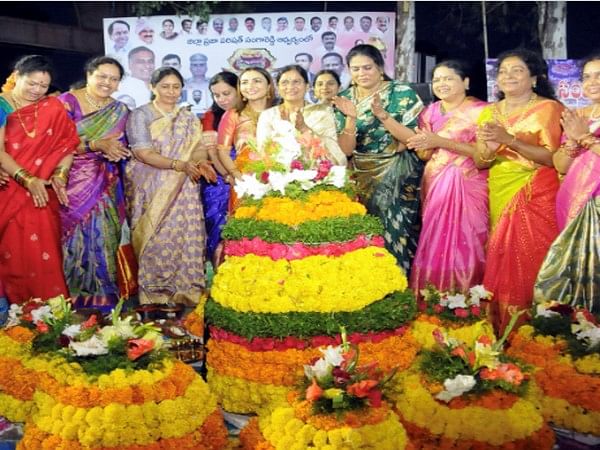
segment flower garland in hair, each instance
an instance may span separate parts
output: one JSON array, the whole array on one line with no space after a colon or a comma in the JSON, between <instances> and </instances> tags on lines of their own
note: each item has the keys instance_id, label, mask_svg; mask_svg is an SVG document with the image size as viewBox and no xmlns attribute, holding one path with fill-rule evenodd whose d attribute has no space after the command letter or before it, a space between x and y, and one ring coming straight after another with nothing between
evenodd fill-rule
<instances>
[{"instance_id":1,"label":"flower garland in hair","mask_svg":"<svg viewBox=\"0 0 600 450\"><path fill-rule=\"evenodd\" d=\"M5 93L9 92L13 90L16 84L16 78L17 72L13 71L7 78L1 88L2 92Z\"/></svg>"}]
</instances>

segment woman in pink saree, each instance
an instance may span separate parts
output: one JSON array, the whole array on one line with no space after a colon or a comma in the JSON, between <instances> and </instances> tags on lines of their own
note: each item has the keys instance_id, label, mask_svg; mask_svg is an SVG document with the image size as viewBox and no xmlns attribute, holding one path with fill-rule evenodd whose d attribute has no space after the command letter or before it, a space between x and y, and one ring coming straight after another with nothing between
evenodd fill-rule
<instances>
[{"instance_id":1,"label":"woman in pink saree","mask_svg":"<svg viewBox=\"0 0 600 450\"><path fill-rule=\"evenodd\" d=\"M560 233L551 246L538 274L535 287L535 300L539 302L554 300L580 307L586 308L596 314L600 313L600 115L600 53L587 59L583 66L582 82L584 93L593 103L577 111L564 110L561 121L564 131L559 151L554 154L553 161L557 171L566 174L557 194L556 209L557 221Z\"/></svg>"},{"instance_id":2,"label":"woman in pink saree","mask_svg":"<svg viewBox=\"0 0 600 450\"><path fill-rule=\"evenodd\" d=\"M487 170L478 170L472 158L475 146L478 117L486 103L466 94L469 82L464 65L458 61L450 60L439 63L434 69L432 84L434 94L441 100L428 106L419 116L419 127L415 136L408 139L408 147L416 150L421 159L427 160L422 181L423 210L422 215L423 224L411 273L411 286L417 295L428 283L440 290L466 293L471 286L481 283L485 267L485 248L488 232Z\"/></svg>"}]
</instances>

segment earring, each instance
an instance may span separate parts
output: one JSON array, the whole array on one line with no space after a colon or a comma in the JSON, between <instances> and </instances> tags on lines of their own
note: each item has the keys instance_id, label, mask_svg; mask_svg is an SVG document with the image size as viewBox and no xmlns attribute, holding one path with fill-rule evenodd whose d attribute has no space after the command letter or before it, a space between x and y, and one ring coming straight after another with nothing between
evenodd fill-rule
<instances>
[{"instance_id":1,"label":"earring","mask_svg":"<svg viewBox=\"0 0 600 450\"><path fill-rule=\"evenodd\" d=\"M533 82L532 87L534 90L537 86L537 82Z\"/></svg>"},{"instance_id":2,"label":"earring","mask_svg":"<svg viewBox=\"0 0 600 450\"><path fill-rule=\"evenodd\" d=\"M384 74L385 73L381 72L380 77L381 81L384 81Z\"/></svg>"},{"instance_id":3,"label":"earring","mask_svg":"<svg viewBox=\"0 0 600 450\"><path fill-rule=\"evenodd\" d=\"M246 102L246 98L243 96L241 96L241 100L244 102Z\"/></svg>"}]
</instances>

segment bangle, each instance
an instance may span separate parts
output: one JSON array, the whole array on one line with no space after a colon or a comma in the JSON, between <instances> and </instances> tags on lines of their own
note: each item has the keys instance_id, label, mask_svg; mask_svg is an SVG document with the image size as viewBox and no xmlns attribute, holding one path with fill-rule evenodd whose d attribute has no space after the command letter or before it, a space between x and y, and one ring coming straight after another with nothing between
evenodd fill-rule
<instances>
[{"instance_id":1,"label":"bangle","mask_svg":"<svg viewBox=\"0 0 600 450\"><path fill-rule=\"evenodd\" d=\"M488 159L484 158L481 154L478 154L479 160L482 162L489 163L493 162L496 158L497 156L495 152L490 159Z\"/></svg>"},{"instance_id":2,"label":"bangle","mask_svg":"<svg viewBox=\"0 0 600 450\"><path fill-rule=\"evenodd\" d=\"M600 139L599 139L592 135L588 133L588 135L578 140L578 144L582 147L590 149L593 145L600 143Z\"/></svg>"},{"instance_id":3,"label":"bangle","mask_svg":"<svg viewBox=\"0 0 600 450\"><path fill-rule=\"evenodd\" d=\"M51 177L52 178L57 178L62 181L65 185L69 182L68 181L69 168L65 166L60 165L55 168Z\"/></svg>"},{"instance_id":4,"label":"bangle","mask_svg":"<svg viewBox=\"0 0 600 450\"><path fill-rule=\"evenodd\" d=\"M31 183L35 178L34 176L25 169L23 168L22 168L18 170L13 174L13 179L20 185L26 188L27 189Z\"/></svg>"},{"instance_id":5,"label":"bangle","mask_svg":"<svg viewBox=\"0 0 600 450\"><path fill-rule=\"evenodd\" d=\"M344 128L341 133L342 134L353 136L357 135L356 134L356 128L352 129Z\"/></svg>"},{"instance_id":6,"label":"bangle","mask_svg":"<svg viewBox=\"0 0 600 450\"><path fill-rule=\"evenodd\" d=\"M173 170L177 171L177 172L181 171L179 167L180 160L174 159L171 162L170 169Z\"/></svg>"},{"instance_id":7,"label":"bangle","mask_svg":"<svg viewBox=\"0 0 600 450\"><path fill-rule=\"evenodd\" d=\"M84 148L86 152L95 152L97 149L95 143L95 141L91 140L89 141L85 141L85 143Z\"/></svg>"},{"instance_id":8,"label":"bangle","mask_svg":"<svg viewBox=\"0 0 600 450\"><path fill-rule=\"evenodd\" d=\"M512 148L512 147L516 141L517 139L516 135L514 135L513 134L512 139L508 144L505 145L508 147Z\"/></svg>"},{"instance_id":9,"label":"bangle","mask_svg":"<svg viewBox=\"0 0 600 450\"><path fill-rule=\"evenodd\" d=\"M575 141L578 145L583 146L584 146L584 141L588 140L589 138L593 138L593 135L590 133L588 132L583 135L575 139Z\"/></svg>"}]
</instances>

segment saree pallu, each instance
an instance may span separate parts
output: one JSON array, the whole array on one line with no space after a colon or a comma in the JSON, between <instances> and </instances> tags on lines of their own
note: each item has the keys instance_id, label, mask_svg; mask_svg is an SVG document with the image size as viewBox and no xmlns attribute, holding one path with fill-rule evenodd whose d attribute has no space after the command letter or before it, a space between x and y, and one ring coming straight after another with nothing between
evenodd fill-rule
<instances>
[{"instance_id":1,"label":"saree pallu","mask_svg":"<svg viewBox=\"0 0 600 450\"><path fill-rule=\"evenodd\" d=\"M212 260L215 255L218 246L221 241L221 232L226 222L230 199L231 185L225 181L222 175L217 173L217 180L214 184L203 179L201 180L200 189L205 217L206 235L207 233L206 248L207 258ZM233 147L230 152L231 159L235 161L236 153Z\"/></svg>"},{"instance_id":2,"label":"saree pallu","mask_svg":"<svg viewBox=\"0 0 600 450\"><path fill-rule=\"evenodd\" d=\"M490 305L490 315L497 332L501 335L510 320L510 309L525 310L530 308L533 296L533 288L536 276L550 245L558 233L555 215L556 193L558 189L558 177L554 168L544 167L533 169L500 157L489 171L490 210L492 230L488 244L487 263L483 282L487 290L493 292L493 300ZM520 323L526 318L521 316Z\"/></svg>"},{"instance_id":3,"label":"saree pallu","mask_svg":"<svg viewBox=\"0 0 600 450\"><path fill-rule=\"evenodd\" d=\"M61 232L58 200L54 191L48 188L49 202L44 208L36 208L28 191L11 179L6 187L0 190L0 277L10 303L21 303L33 297L46 299L59 295L69 296L62 269ZM49 97L13 112L7 102L0 98L0 115L6 116L5 135L5 150L22 167L38 178L48 180L53 171L63 158L74 152L79 142L75 126L69 118L62 104L55 98ZM30 131L35 129L36 135L32 138L25 134L23 127Z\"/></svg>"},{"instance_id":4,"label":"saree pallu","mask_svg":"<svg viewBox=\"0 0 600 450\"><path fill-rule=\"evenodd\" d=\"M562 231L552 244L539 272L535 286L535 300L539 302L554 300L580 307L586 308L596 314L600 313L600 156L588 149L574 160L558 191L557 198L557 219L559 227ZM595 135L600 134L597 128Z\"/></svg>"},{"instance_id":5,"label":"saree pallu","mask_svg":"<svg viewBox=\"0 0 600 450\"><path fill-rule=\"evenodd\" d=\"M139 301L143 304L173 302L196 306L204 290L204 245L205 229L203 212L196 185L182 172L158 169L133 159L126 167L126 186L131 214L132 243L138 260ZM162 117L147 123L153 141L152 145L165 157L187 161L191 159L192 153L201 138L201 129L197 118L185 109L180 109L174 119ZM151 106L143 106L131 114L151 110ZM130 127L128 123L128 136L133 145Z\"/></svg>"},{"instance_id":6,"label":"saree pallu","mask_svg":"<svg viewBox=\"0 0 600 450\"><path fill-rule=\"evenodd\" d=\"M416 251L420 225L419 209L420 199L420 182L423 170L423 164L414 152L406 150L401 152L391 150L381 153L364 153L354 152L353 162L355 171L354 176L358 186L361 200L367 208L369 214L377 216L383 222L385 246L396 258L403 270L408 274Z\"/></svg>"},{"instance_id":7,"label":"saree pallu","mask_svg":"<svg viewBox=\"0 0 600 450\"><path fill-rule=\"evenodd\" d=\"M61 208L62 236L65 278L76 307L91 307L107 311L115 306L120 296L127 297L135 292L136 284L134 259L125 257L129 240L129 228L126 223L126 210L120 163L109 162L99 151L75 155L71 170L67 190L70 206ZM127 106L117 101L84 117L77 99L71 94L66 92L59 98L70 107L70 116L75 121L80 138L85 141L102 139L112 135L117 136L124 133L128 112ZM124 145L126 140L120 137Z\"/></svg>"},{"instance_id":8,"label":"saree pallu","mask_svg":"<svg viewBox=\"0 0 600 450\"><path fill-rule=\"evenodd\" d=\"M411 287L417 296L428 283L443 291L467 293L470 287L481 283L485 268L485 247L488 235L488 203L487 170L479 171L471 158L444 148L436 148L426 164L421 186L423 200L422 227L416 254L411 273ZM430 105L419 116L420 127L456 142L473 143L477 127L477 119L486 103L468 96L457 109L443 114L440 101Z\"/></svg>"}]
</instances>

